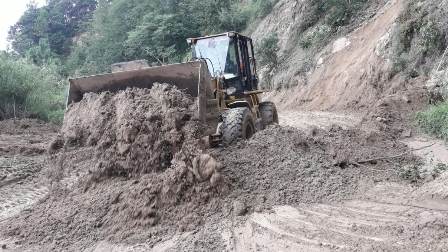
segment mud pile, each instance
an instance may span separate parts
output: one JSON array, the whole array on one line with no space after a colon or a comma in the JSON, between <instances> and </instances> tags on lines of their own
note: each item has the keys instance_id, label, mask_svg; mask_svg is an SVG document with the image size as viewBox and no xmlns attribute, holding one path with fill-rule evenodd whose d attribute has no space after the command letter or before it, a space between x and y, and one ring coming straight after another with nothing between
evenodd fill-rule
<instances>
[{"instance_id":1,"label":"mud pile","mask_svg":"<svg viewBox=\"0 0 448 252\"><path fill-rule=\"evenodd\" d=\"M103 176L128 176L144 174L152 172L162 171L170 167L175 154L183 148L194 151L198 150L197 145L202 131L199 123L195 120L196 106L192 98L185 95L181 91L166 84L156 84L151 90L145 89L131 89L115 94L107 92L100 94L88 94L80 103L72 105L66 114L62 131L62 139L67 147L84 147L95 146L97 164L92 171L99 177ZM192 145L195 148L187 148Z\"/></svg>"},{"instance_id":2,"label":"mud pile","mask_svg":"<svg viewBox=\"0 0 448 252\"><path fill-rule=\"evenodd\" d=\"M49 149L51 166L47 172L51 180L52 188L51 193L47 199L23 216L19 217L7 229L7 234L26 238L25 243L39 247L44 246L48 249L72 246L82 246L98 240L110 239L118 241L139 240L162 236L167 233L179 230L191 230L201 224L207 211L204 207L210 200L220 194L225 188L218 170L220 166L212 157L202 153L201 141L202 127L196 117L197 106L194 100L176 88L166 84L155 84L152 89L129 89L116 93L87 94L81 102L72 105L67 112L60 135L54 140Z\"/></svg>"},{"instance_id":3,"label":"mud pile","mask_svg":"<svg viewBox=\"0 0 448 252\"><path fill-rule=\"evenodd\" d=\"M275 205L338 201L352 197L358 192L363 183L371 182L401 180L395 165L413 161L413 157L407 154L407 147L383 134L376 132L365 132L353 129L343 129L337 125L328 130L314 128L308 132L303 132L293 128L274 126L256 134L250 141L214 152L223 165L222 173L230 180L231 196L243 201L254 210Z\"/></svg>"},{"instance_id":4,"label":"mud pile","mask_svg":"<svg viewBox=\"0 0 448 252\"><path fill-rule=\"evenodd\" d=\"M358 129L343 129L338 126L333 126L326 130L314 128L307 131L301 131L294 128L276 126L272 126L267 129L256 134L248 141L243 141L224 149L216 149L211 153L224 165L221 171L230 189L228 194L222 200L222 210L211 219L206 226L187 238L170 251L209 251L213 250L222 251L228 250L224 237L215 237L222 232L223 221L230 218L232 223L236 226L240 223L245 223L246 217L253 212L269 213L277 206L287 205L299 207L311 203L336 204L345 200L356 199L377 184L388 182L403 182L399 174L399 167L415 162L414 158L409 154L406 146L385 134L376 132L365 132ZM220 223L211 226L210 222ZM259 226L252 227L258 230Z\"/></svg>"},{"instance_id":5,"label":"mud pile","mask_svg":"<svg viewBox=\"0 0 448 252\"><path fill-rule=\"evenodd\" d=\"M338 201L352 197L373 183L389 180L400 180L398 170L394 169L394 164L401 165L411 161L405 146L378 132L366 132L354 129L346 130L333 125L329 130L313 129L306 132L292 128L273 126L257 134L248 141L242 141L232 146L204 151L200 144L201 126L195 118L195 101L175 88L165 85L156 85L150 90L129 89L118 93L89 94L81 103L73 105L67 113L61 136L53 143L51 161L53 167L49 170L52 180L52 191L48 198L29 211L0 226L5 235L17 237L25 247L33 247L45 250L83 250L101 241L109 240L115 243L130 243L143 242L150 247L180 232L193 231L199 238L178 251L221 248L218 238L209 236L202 228L204 223L217 223L230 216L243 219L250 212L268 211L275 205Z\"/></svg>"}]
</instances>

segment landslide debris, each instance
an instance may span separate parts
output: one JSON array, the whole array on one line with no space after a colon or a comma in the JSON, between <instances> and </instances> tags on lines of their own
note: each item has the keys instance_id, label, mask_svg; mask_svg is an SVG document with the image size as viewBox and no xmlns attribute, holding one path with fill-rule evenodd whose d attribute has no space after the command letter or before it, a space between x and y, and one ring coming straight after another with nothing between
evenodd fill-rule
<instances>
[{"instance_id":1,"label":"landslide debris","mask_svg":"<svg viewBox=\"0 0 448 252\"><path fill-rule=\"evenodd\" d=\"M7 228L7 234L26 238L25 242L31 245L43 246L48 245L50 249L72 246L76 243L86 245L98 240L109 239L115 240L146 239L178 230L192 229L202 222L200 206L209 201L210 195L218 195L226 188L220 185L219 164L211 157L202 153L200 138L202 134L202 126L196 118L196 104L193 99L176 88L166 84L155 84L152 89L129 89L116 93L87 94L81 102L70 106L66 114L61 133L49 147L51 167L47 172L52 184L52 192L48 198L25 215L13 220Z\"/></svg>"},{"instance_id":2,"label":"landslide debris","mask_svg":"<svg viewBox=\"0 0 448 252\"><path fill-rule=\"evenodd\" d=\"M338 201L352 197L368 183L401 179L391 163L412 163L411 157L405 155L389 160L374 158L400 154L408 149L388 136L375 132L366 133L355 129L345 130L335 125L329 130L313 129L308 132L286 127L274 126L256 134L250 141L241 141L231 147L205 150L201 144L202 126L196 118L196 106L193 99L176 88L166 84L155 84L152 89L130 89L116 93L87 94L80 103L73 105L68 109L62 130L51 146L50 168L47 172L52 186L50 195L31 210L0 225L3 235L18 237L24 246L50 250L83 250L100 241L107 240L114 242L143 242L152 245L169 238L179 232L200 230L205 221L212 222L231 216L243 219L248 213L268 210L275 205ZM204 251L218 245L214 242L204 238Z\"/></svg>"},{"instance_id":3,"label":"landslide debris","mask_svg":"<svg viewBox=\"0 0 448 252\"><path fill-rule=\"evenodd\" d=\"M216 150L212 152L223 165L222 172L229 181L231 189L229 197L233 197L249 205L253 211L276 205L338 201L352 197L358 193L364 182L393 181L401 181L396 165L415 161L413 157L407 153L407 147L403 144L394 140L387 135L377 132L366 132L355 129L343 129L336 125L327 130L314 128L306 132L289 127L273 126L255 135L251 140L223 149ZM400 157L380 160L377 158L392 157L399 154Z\"/></svg>"},{"instance_id":4,"label":"landslide debris","mask_svg":"<svg viewBox=\"0 0 448 252\"><path fill-rule=\"evenodd\" d=\"M162 171L170 167L175 154L183 148L189 151L197 151L198 140L202 133L201 126L195 118L197 109L193 99L177 89L165 84L156 84L151 90L145 89L130 89L115 94L108 92L100 94L89 94L79 103L72 105L66 114L64 124L61 131L64 144L69 147L85 147L94 146L97 164L92 170L96 178L116 176L130 176Z\"/></svg>"}]
</instances>

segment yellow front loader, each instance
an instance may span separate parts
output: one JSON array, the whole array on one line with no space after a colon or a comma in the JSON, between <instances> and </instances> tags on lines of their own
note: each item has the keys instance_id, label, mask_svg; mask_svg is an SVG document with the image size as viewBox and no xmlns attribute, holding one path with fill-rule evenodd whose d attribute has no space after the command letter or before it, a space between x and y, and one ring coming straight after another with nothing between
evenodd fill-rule
<instances>
[{"instance_id":1,"label":"yellow front loader","mask_svg":"<svg viewBox=\"0 0 448 252\"><path fill-rule=\"evenodd\" d=\"M252 39L241 35L235 32L230 32L222 34L197 38L187 39L192 49L192 61L184 63L150 67L143 61L138 61L113 64L111 73L71 79L68 100L68 105L81 101L85 93L93 92L98 93L107 91L114 92L131 87L142 88L151 88L154 83L167 83L176 86L197 99L198 105L197 117L208 129L206 133L213 147L222 143L229 144L240 138L249 139L256 131L264 129L269 124L278 123L277 109L272 102L260 102L259 94L263 93L258 88L258 80Z\"/></svg>"}]
</instances>

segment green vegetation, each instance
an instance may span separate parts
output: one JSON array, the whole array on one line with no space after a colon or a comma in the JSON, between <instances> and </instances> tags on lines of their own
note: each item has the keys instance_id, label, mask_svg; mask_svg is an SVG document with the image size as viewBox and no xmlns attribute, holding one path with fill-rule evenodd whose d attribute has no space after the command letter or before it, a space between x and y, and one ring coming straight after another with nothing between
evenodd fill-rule
<instances>
[{"instance_id":1,"label":"green vegetation","mask_svg":"<svg viewBox=\"0 0 448 252\"><path fill-rule=\"evenodd\" d=\"M433 135L446 141L448 141L448 101L440 104L432 106L425 111L418 113L416 119L418 124L422 130L426 133Z\"/></svg>"},{"instance_id":2,"label":"green vegetation","mask_svg":"<svg viewBox=\"0 0 448 252\"><path fill-rule=\"evenodd\" d=\"M408 181L412 183L416 183L422 180L424 176L424 175L422 172L421 165L415 164L411 164L413 165L409 165L401 167L398 169L399 173L399 176L403 179Z\"/></svg>"},{"instance_id":3,"label":"green vegetation","mask_svg":"<svg viewBox=\"0 0 448 252\"><path fill-rule=\"evenodd\" d=\"M433 100L439 104L433 105L424 111L417 114L416 119L418 124L423 131L427 133L448 141L448 102L446 101L448 88L446 64L441 64L445 61L441 57L447 49L448 43L448 16L446 15L448 8L448 4L444 2L418 0L409 2L405 10L401 15L397 26L392 37L393 61L394 73L404 72L408 78L414 78L420 76L431 77L431 81L434 87L431 91L431 96L437 98Z\"/></svg>"},{"instance_id":4,"label":"green vegetation","mask_svg":"<svg viewBox=\"0 0 448 252\"><path fill-rule=\"evenodd\" d=\"M25 116L38 117L47 120L57 122L61 120L61 116L64 108L64 97L65 83L60 82L55 67L50 65L39 67L29 62L25 59L21 59L6 53L0 53L0 117L5 118L15 116Z\"/></svg>"},{"instance_id":5,"label":"green vegetation","mask_svg":"<svg viewBox=\"0 0 448 252\"><path fill-rule=\"evenodd\" d=\"M96 0L49 0L46 6L38 8L35 4L31 3L26 11L15 25L11 27L9 34L9 38L15 51L21 55L25 55L32 48L41 45L43 40L54 54L61 56L69 54L72 43L72 38L78 34L84 31L84 23L91 18L96 5Z\"/></svg>"},{"instance_id":6,"label":"green vegetation","mask_svg":"<svg viewBox=\"0 0 448 252\"><path fill-rule=\"evenodd\" d=\"M405 10L401 15L396 29L393 34L393 54L394 72L396 73L404 71L409 77L426 76L430 73L438 59L448 45L448 28L446 25L448 22L448 17L446 14L447 4L437 2L437 1L421 1L410 1Z\"/></svg>"},{"instance_id":7,"label":"green vegetation","mask_svg":"<svg viewBox=\"0 0 448 252\"><path fill-rule=\"evenodd\" d=\"M257 53L259 58L260 64L266 66L270 69L271 69L275 68L278 64L278 58L277 54L279 50L280 49L278 45L279 40L277 34L271 34L271 35L263 39L257 47Z\"/></svg>"},{"instance_id":8,"label":"green vegetation","mask_svg":"<svg viewBox=\"0 0 448 252\"><path fill-rule=\"evenodd\" d=\"M110 63L139 59L145 59L152 64L169 63L181 61L188 55L189 49L185 38L214 33L218 33L231 30L241 31L246 27L249 21L266 14L272 6L270 0L256 0L243 3L235 0L216 1L212 0L204 0L140 1L117 0L113 1L99 1L91 25L85 35L74 48L72 53L68 58L68 68L69 72L77 71L82 74L101 72L108 70Z\"/></svg>"},{"instance_id":9,"label":"green vegetation","mask_svg":"<svg viewBox=\"0 0 448 252\"><path fill-rule=\"evenodd\" d=\"M443 163L438 163L434 168L432 172L431 173L432 178L435 179L439 177L444 173L448 171L448 165Z\"/></svg>"},{"instance_id":10,"label":"green vegetation","mask_svg":"<svg viewBox=\"0 0 448 252\"><path fill-rule=\"evenodd\" d=\"M332 30L328 25L318 25L316 26L311 28L306 31L303 35L299 43L302 48L306 49L315 48L319 48L325 45L327 42L331 34Z\"/></svg>"},{"instance_id":11,"label":"green vegetation","mask_svg":"<svg viewBox=\"0 0 448 252\"><path fill-rule=\"evenodd\" d=\"M16 109L16 115L29 116L36 116L46 120L57 120L61 118L65 97L64 93L67 77L108 72L112 63L140 59L145 59L152 64L169 63L187 60L189 49L185 38L232 30L243 31L250 22L263 17L270 12L277 0L251 0L247 1L229 0L169 0L165 1L151 0L48 0L46 6L40 8L32 3L17 23L11 27L8 38L12 46L12 52L0 55L0 118L11 117Z\"/></svg>"},{"instance_id":12,"label":"green vegetation","mask_svg":"<svg viewBox=\"0 0 448 252\"><path fill-rule=\"evenodd\" d=\"M340 27L348 25L350 22L366 5L367 0L308 0L308 4L306 5L306 10L304 10L299 31L302 35L298 45L305 49L318 49L325 45L331 37L331 35L337 32Z\"/></svg>"}]
</instances>

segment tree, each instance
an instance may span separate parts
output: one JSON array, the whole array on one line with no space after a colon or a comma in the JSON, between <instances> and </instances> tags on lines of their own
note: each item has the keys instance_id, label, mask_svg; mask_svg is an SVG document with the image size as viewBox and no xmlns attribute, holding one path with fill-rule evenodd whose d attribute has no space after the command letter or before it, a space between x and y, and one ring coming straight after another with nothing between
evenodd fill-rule
<instances>
[{"instance_id":1,"label":"tree","mask_svg":"<svg viewBox=\"0 0 448 252\"><path fill-rule=\"evenodd\" d=\"M83 32L84 23L91 19L93 12L96 7L96 0L49 0L46 6L38 8L36 4L32 2L18 22L10 28L8 39L11 43L14 50L21 55L25 55L29 49L39 45L41 39L45 39L49 45L52 52L60 56L64 56L69 53L73 37Z\"/></svg>"}]
</instances>

